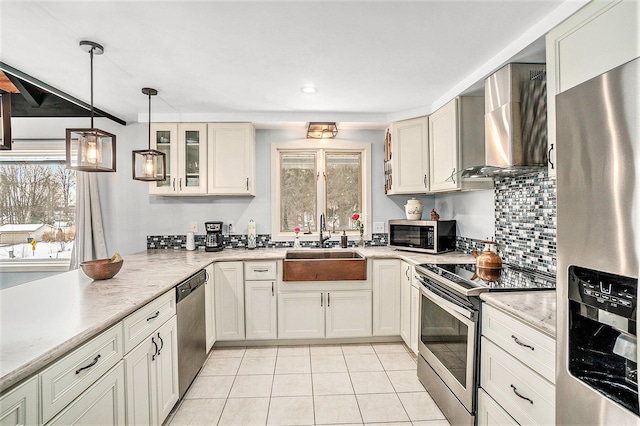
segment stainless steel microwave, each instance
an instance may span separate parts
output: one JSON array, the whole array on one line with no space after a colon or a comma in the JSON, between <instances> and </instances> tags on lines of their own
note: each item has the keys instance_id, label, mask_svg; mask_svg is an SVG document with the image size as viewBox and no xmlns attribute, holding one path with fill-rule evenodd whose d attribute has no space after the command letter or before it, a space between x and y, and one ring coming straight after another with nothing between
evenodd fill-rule
<instances>
[{"instance_id":1,"label":"stainless steel microwave","mask_svg":"<svg viewBox=\"0 0 640 426\"><path fill-rule=\"evenodd\" d=\"M456 242L456 220L450 220L426 221L420 220L389 220L389 241L388 246L399 250L403 250L428 253L443 253L455 250Z\"/></svg>"}]
</instances>

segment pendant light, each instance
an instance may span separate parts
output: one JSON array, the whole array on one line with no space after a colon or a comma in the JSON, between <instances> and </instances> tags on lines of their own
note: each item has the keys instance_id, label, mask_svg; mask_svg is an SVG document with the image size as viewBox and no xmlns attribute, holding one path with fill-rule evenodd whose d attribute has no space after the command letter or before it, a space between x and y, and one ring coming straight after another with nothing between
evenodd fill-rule
<instances>
[{"instance_id":1,"label":"pendant light","mask_svg":"<svg viewBox=\"0 0 640 426\"><path fill-rule=\"evenodd\" d=\"M166 153L157 150L151 149L151 96L157 95L158 91L152 88L143 88L142 93L148 96L149 102L148 127L148 149L144 150L134 150L132 153L132 171L134 180L147 181L166 181Z\"/></svg>"},{"instance_id":2,"label":"pendant light","mask_svg":"<svg viewBox=\"0 0 640 426\"><path fill-rule=\"evenodd\" d=\"M91 86L91 108L90 112L91 122L91 128L77 129L66 129L66 165L68 169L90 172L116 172L116 136L112 134L94 127L93 86L93 55L100 55L104 53L104 48L100 44L90 41L80 41L80 47L90 54Z\"/></svg>"}]
</instances>

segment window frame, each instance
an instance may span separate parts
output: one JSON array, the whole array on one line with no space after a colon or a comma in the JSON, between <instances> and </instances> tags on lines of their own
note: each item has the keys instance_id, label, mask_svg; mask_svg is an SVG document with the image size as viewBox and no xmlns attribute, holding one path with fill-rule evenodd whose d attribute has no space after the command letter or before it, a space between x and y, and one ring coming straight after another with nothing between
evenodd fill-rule
<instances>
[{"instance_id":1,"label":"window frame","mask_svg":"<svg viewBox=\"0 0 640 426\"><path fill-rule=\"evenodd\" d=\"M362 191L362 209L360 213L365 219L364 239L371 239L372 222L371 172L371 143L328 140L304 140L302 141L271 143L271 238L275 241L292 241L296 238L294 232L280 230L281 202L280 192L281 176L280 152L315 152L316 156L318 177L316 186L317 202L316 223L319 223L320 214L326 211L327 196L326 189L326 153L360 153L361 157ZM305 234L303 229L299 235L300 241L318 241L320 233L316 230L310 234ZM346 232L350 240L355 241L359 240L359 233L355 228ZM341 232L331 233L331 241L340 241ZM331 230L330 224L326 228Z\"/></svg>"},{"instance_id":2,"label":"window frame","mask_svg":"<svg viewBox=\"0 0 640 426\"><path fill-rule=\"evenodd\" d=\"M28 161L35 157L41 157L43 161L66 161L65 139L35 139L33 140L14 140L12 150L3 152L0 160L0 164L11 161ZM0 259L0 272L65 272L69 270L71 259L47 259L43 258L29 259Z\"/></svg>"}]
</instances>

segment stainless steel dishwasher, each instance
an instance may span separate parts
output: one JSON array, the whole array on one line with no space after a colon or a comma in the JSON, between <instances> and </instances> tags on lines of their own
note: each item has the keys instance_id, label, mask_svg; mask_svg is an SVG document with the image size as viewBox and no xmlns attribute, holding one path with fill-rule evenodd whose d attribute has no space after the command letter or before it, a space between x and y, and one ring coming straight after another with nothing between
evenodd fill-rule
<instances>
[{"instance_id":1,"label":"stainless steel dishwasher","mask_svg":"<svg viewBox=\"0 0 640 426\"><path fill-rule=\"evenodd\" d=\"M205 304L205 289L203 285L207 279L205 270L201 270L176 286L177 320L178 362L179 386L179 394L181 399L204 363L206 358Z\"/></svg>"}]
</instances>

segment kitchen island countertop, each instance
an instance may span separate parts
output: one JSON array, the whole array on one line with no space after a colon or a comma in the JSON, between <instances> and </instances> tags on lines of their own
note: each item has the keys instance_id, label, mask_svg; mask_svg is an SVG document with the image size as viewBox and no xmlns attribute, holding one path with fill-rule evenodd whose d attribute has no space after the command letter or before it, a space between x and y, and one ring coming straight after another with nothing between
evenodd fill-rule
<instances>
[{"instance_id":1,"label":"kitchen island countertop","mask_svg":"<svg viewBox=\"0 0 640 426\"><path fill-rule=\"evenodd\" d=\"M217 252L174 250L149 250L125 256L122 270L112 280L94 281L83 274L82 270L75 270L5 289L0 291L0 392L5 390L40 370L164 293L171 290L181 281L213 262L225 261L282 260L289 249L227 249ZM438 261L455 263L475 261L472 256L457 252L434 255L397 251L384 247L368 247L355 249L369 259L382 258L397 258L415 264Z\"/></svg>"},{"instance_id":2,"label":"kitchen island countertop","mask_svg":"<svg viewBox=\"0 0 640 426\"><path fill-rule=\"evenodd\" d=\"M481 294L480 298L485 302L503 311L554 338L556 337L556 291L518 291L516 292L491 292Z\"/></svg>"}]
</instances>

